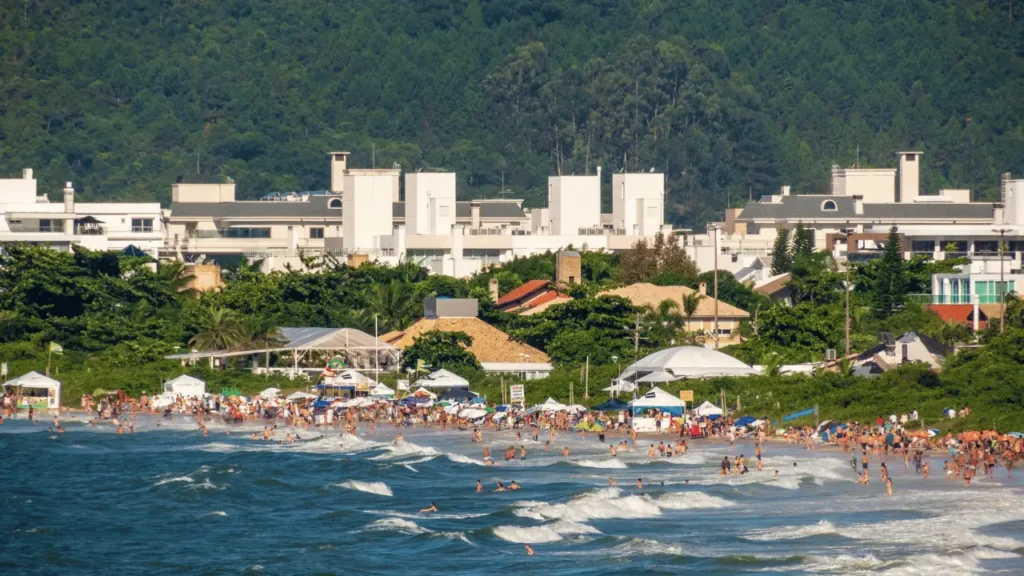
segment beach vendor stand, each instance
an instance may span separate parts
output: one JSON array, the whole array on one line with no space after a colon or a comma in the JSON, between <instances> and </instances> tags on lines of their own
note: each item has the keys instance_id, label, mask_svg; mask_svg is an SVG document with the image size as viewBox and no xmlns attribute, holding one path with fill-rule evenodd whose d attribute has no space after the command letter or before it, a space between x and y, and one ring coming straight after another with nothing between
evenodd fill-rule
<instances>
[{"instance_id":1,"label":"beach vendor stand","mask_svg":"<svg viewBox=\"0 0 1024 576\"><path fill-rule=\"evenodd\" d=\"M670 426L671 418L663 418L660 430L657 424L657 419L649 416L637 416L638 413L657 411L670 417L682 418L685 402L677 397L664 391L656 387L629 403L634 415L632 427L639 432L667 432Z\"/></svg>"},{"instance_id":2,"label":"beach vendor stand","mask_svg":"<svg viewBox=\"0 0 1024 576\"><path fill-rule=\"evenodd\" d=\"M163 389L165 394L169 394L173 396L181 396L186 398L197 397L203 397L205 394L205 382L188 375L182 375L164 383Z\"/></svg>"},{"instance_id":3,"label":"beach vendor stand","mask_svg":"<svg viewBox=\"0 0 1024 576\"><path fill-rule=\"evenodd\" d=\"M29 408L53 410L60 410L60 396L61 382L33 371L3 384L17 389L17 407L25 409Z\"/></svg>"}]
</instances>

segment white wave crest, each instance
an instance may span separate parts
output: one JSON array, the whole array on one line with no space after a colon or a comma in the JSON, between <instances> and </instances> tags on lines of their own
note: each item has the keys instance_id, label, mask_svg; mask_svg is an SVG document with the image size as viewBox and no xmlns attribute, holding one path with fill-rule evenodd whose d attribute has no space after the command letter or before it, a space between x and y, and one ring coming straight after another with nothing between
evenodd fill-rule
<instances>
[{"instance_id":1,"label":"white wave crest","mask_svg":"<svg viewBox=\"0 0 1024 576\"><path fill-rule=\"evenodd\" d=\"M630 538L629 540L616 547L616 550L624 551L631 555L653 555L664 554L683 555L682 548L677 545L671 545L648 539L640 538Z\"/></svg>"},{"instance_id":2,"label":"white wave crest","mask_svg":"<svg viewBox=\"0 0 1024 576\"><path fill-rule=\"evenodd\" d=\"M555 542L561 540L563 536L548 526L537 526L525 527L506 525L493 528L494 535L503 540L510 542L526 544L535 544Z\"/></svg>"},{"instance_id":3,"label":"white wave crest","mask_svg":"<svg viewBox=\"0 0 1024 576\"><path fill-rule=\"evenodd\" d=\"M226 512L222 511L214 511L202 515L199 517L216 516L223 517L227 517L228 515Z\"/></svg>"},{"instance_id":4,"label":"white wave crest","mask_svg":"<svg viewBox=\"0 0 1024 576\"><path fill-rule=\"evenodd\" d=\"M484 462L460 454L452 453L445 453L446 457L451 461L456 463L469 464L484 466Z\"/></svg>"},{"instance_id":5,"label":"white wave crest","mask_svg":"<svg viewBox=\"0 0 1024 576\"><path fill-rule=\"evenodd\" d=\"M582 467L608 469L624 469L628 468L625 462L616 458L612 458L605 460L583 460L575 461L574 464Z\"/></svg>"},{"instance_id":6,"label":"white wave crest","mask_svg":"<svg viewBox=\"0 0 1024 576\"><path fill-rule=\"evenodd\" d=\"M734 503L723 498L699 492L684 492L676 493L666 494L656 499L656 504L663 509L674 510L721 508L734 506Z\"/></svg>"},{"instance_id":7,"label":"white wave crest","mask_svg":"<svg viewBox=\"0 0 1024 576\"><path fill-rule=\"evenodd\" d=\"M389 497L394 496L391 488L386 484L382 482L367 482L352 480L348 480L335 485L344 488Z\"/></svg>"},{"instance_id":8,"label":"white wave crest","mask_svg":"<svg viewBox=\"0 0 1024 576\"><path fill-rule=\"evenodd\" d=\"M170 483L183 482L192 483L193 479L188 476L182 476L176 477L163 479L156 482L153 486L159 486Z\"/></svg>"},{"instance_id":9,"label":"white wave crest","mask_svg":"<svg viewBox=\"0 0 1024 576\"><path fill-rule=\"evenodd\" d=\"M544 520L569 520L575 522L583 522L593 519L631 519L655 517L661 515L661 509L650 497L633 495L624 496L619 488L607 488L577 496L564 504L536 503L521 503L514 512L518 516Z\"/></svg>"},{"instance_id":10,"label":"white wave crest","mask_svg":"<svg viewBox=\"0 0 1024 576\"><path fill-rule=\"evenodd\" d=\"M760 530L755 531L745 536L747 539L763 541L784 540L790 540L819 535L830 534L836 534L840 532L832 523L826 520L822 520L815 524L796 526L786 526Z\"/></svg>"},{"instance_id":11,"label":"white wave crest","mask_svg":"<svg viewBox=\"0 0 1024 576\"><path fill-rule=\"evenodd\" d=\"M370 458L370 460L379 461L395 460L412 456L436 456L440 452L434 448L422 446L412 443L403 441L395 445L384 445L386 451L381 454Z\"/></svg>"},{"instance_id":12,"label":"white wave crest","mask_svg":"<svg viewBox=\"0 0 1024 576\"><path fill-rule=\"evenodd\" d=\"M413 514L402 512L386 510L381 511L375 510L367 510L363 512L372 514L381 515L398 518L415 519L465 519L481 517L487 515L487 513L465 513L461 514L453 513L431 513L428 517L421 514Z\"/></svg>"},{"instance_id":13,"label":"white wave crest","mask_svg":"<svg viewBox=\"0 0 1024 576\"><path fill-rule=\"evenodd\" d=\"M427 533L431 531L418 525L414 521L393 517L389 517L373 521L366 528L366 530L375 531L397 532L412 535Z\"/></svg>"}]
</instances>

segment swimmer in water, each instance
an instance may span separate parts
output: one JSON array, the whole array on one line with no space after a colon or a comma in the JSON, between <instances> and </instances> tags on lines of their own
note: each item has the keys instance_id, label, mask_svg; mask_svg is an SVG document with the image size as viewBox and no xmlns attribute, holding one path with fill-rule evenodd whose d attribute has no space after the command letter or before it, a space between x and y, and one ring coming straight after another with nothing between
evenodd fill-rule
<instances>
[{"instance_id":1,"label":"swimmer in water","mask_svg":"<svg viewBox=\"0 0 1024 576\"><path fill-rule=\"evenodd\" d=\"M501 482L497 482L497 487L495 491L496 492L502 492L506 491L506 489Z\"/></svg>"},{"instance_id":2,"label":"swimmer in water","mask_svg":"<svg viewBox=\"0 0 1024 576\"><path fill-rule=\"evenodd\" d=\"M892 481L890 477L886 477L885 483L886 485L886 492L888 496L892 496L893 491L892 490Z\"/></svg>"},{"instance_id":3,"label":"swimmer in water","mask_svg":"<svg viewBox=\"0 0 1024 576\"><path fill-rule=\"evenodd\" d=\"M522 488L521 487L514 479L510 484L508 489L514 491L519 490Z\"/></svg>"},{"instance_id":4,"label":"swimmer in water","mask_svg":"<svg viewBox=\"0 0 1024 576\"><path fill-rule=\"evenodd\" d=\"M613 478L609 477L608 480L609 485L610 487L614 487L616 486L616 482Z\"/></svg>"},{"instance_id":5,"label":"swimmer in water","mask_svg":"<svg viewBox=\"0 0 1024 576\"><path fill-rule=\"evenodd\" d=\"M643 485L642 478L638 478L636 483L636 487L639 489L643 489Z\"/></svg>"},{"instance_id":6,"label":"swimmer in water","mask_svg":"<svg viewBox=\"0 0 1024 576\"><path fill-rule=\"evenodd\" d=\"M534 555L534 551L530 545L526 543L525 548L527 555L532 556Z\"/></svg>"},{"instance_id":7,"label":"swimmer in water","mask_svg":"<svg viewBox=\"0 0 1024 576\"><path fill-rule=\"evenodd\" d=\"M482 482L478 479L476 482L476 492L478 493L482 493L483 489Z\"/></svg>"},{"instance_id":8,"label":"swimmer in water","mask_svg":"<svg viewBox=\"0 0 1024 576\"><path fill-rule=\"evenodd\" d=\"M570 450L568 446L564 446L562 452L562 457L566 457L570 456Z\"/></svg>"},{"instance_id":9,"label":"swimmer in water","mask_svg":"<svg viewBox=\"0 0 1024 576\"><path fill-rule=\"evenodd\" d=\"M400 432L395 438L393 442L393 445L398 445L399 443L404 441L404 437Z\"/></svg>"},{"instance_id":10,"label":"swimmer in water","mask_svg":"<svg viewBox=\"0 0 1024 576\"><path fill-rule=\"evenodd\" d=\"M426 513L437 512L438 510L435 503L431 501L430 507L426 508L420 510L420 513Z\"/></svg>"}]
</instances>

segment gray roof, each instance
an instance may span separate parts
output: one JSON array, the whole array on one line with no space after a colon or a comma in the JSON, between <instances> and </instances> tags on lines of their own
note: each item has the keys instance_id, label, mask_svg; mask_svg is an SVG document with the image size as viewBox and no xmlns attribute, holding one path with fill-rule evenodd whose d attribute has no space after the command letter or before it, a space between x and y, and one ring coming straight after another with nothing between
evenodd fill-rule
<instances>
[{"instance_id":1,"label":"gray roof","mask_svg":"<svg viewBox=\"0 0 1024 576\"><path fill-rule=\"evenodd\" d=\"M993 205L984 203L923 203L901 204L891 203L879 204L863 203L863 214L856 214L853 198L848 196L816 195L791 195L782 197L780 203L770 203L767 198L760 202L748 204L736 220L743 221L761 219L792 220L823 218L848 219L958 219L989 219L993 217ZM828 200L835 202L837 211L822 211L822 204Z\"/></svg>"},{"instance_id":2,"label":"gray roof","mask_svg":"<svg viewBox=\"0 0 1024 576\"><path fill-rule=\"evenodd\" d=\"M308 201L287 202L283 201L247 201L220 203L172 203L170 208L172 217L243 218L247 217L260 218L282 217L287 218L301 217L318 218L342 218L342 209L328 208L328 202L339 196L311 196ZM515 202L486 202L480 204L481 218L499 218L520 219L525 217L523 209ZM456 202L456 218L467 220L471 218L470 202ZM393 206L393 217L401 219L405 217L405 202L396 202Z\"/></svg>"}]
</instances>

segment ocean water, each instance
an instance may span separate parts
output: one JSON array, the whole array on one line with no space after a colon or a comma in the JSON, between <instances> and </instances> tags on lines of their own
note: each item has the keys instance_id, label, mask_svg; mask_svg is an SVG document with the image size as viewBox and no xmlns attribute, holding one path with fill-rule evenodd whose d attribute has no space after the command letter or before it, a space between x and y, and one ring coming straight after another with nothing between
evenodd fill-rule
<instances>
[{"instance_id":1,"label":"ocean water","mask_svg":"<svg viewBox=\"0 0 1024 576\"><path fill-rule=\"evenodd\" d=\"M1024 574L1024 470L1008 478L1005 468L967 488L944 480L941 455L933 458L930 480L903 471L902 459L890 459L895 495L886 497L873 458L871 486L860 486L842 453L771 444L765 449L766 472L734 477L717 477L718 461L744 453L753 464L753 446L695 443L686 457L648 461L645 449L611 458L596 436L560 435L548 454L540 443L516 441L512 433L485 432L485 440L499 460L508 444L527 446L527 460L483 467L480 445L470 442L469 433L406 427L404 443L394 446L395 428L361 426L357 437L316 430L299 431L304 441L285 445L249 440L262 424L238 427L214 425L206 439L182 416L156 427L156 419L141 419L136 435L117 436L111 427L68 421L65 435L50 434L44 425L12 420L0 427L0 574L481 574L485 573L608 574L961 574L984 573ZM496 481L521 483L522 491L494 493ZM434 501L439 513L417 512ZM482 495L474 492L477 478L486 486ZM569 458L560 457L564 444L573 450ZM525 543L535 548L535 556L525 554Z\"/></svg>"}]
</instances>

